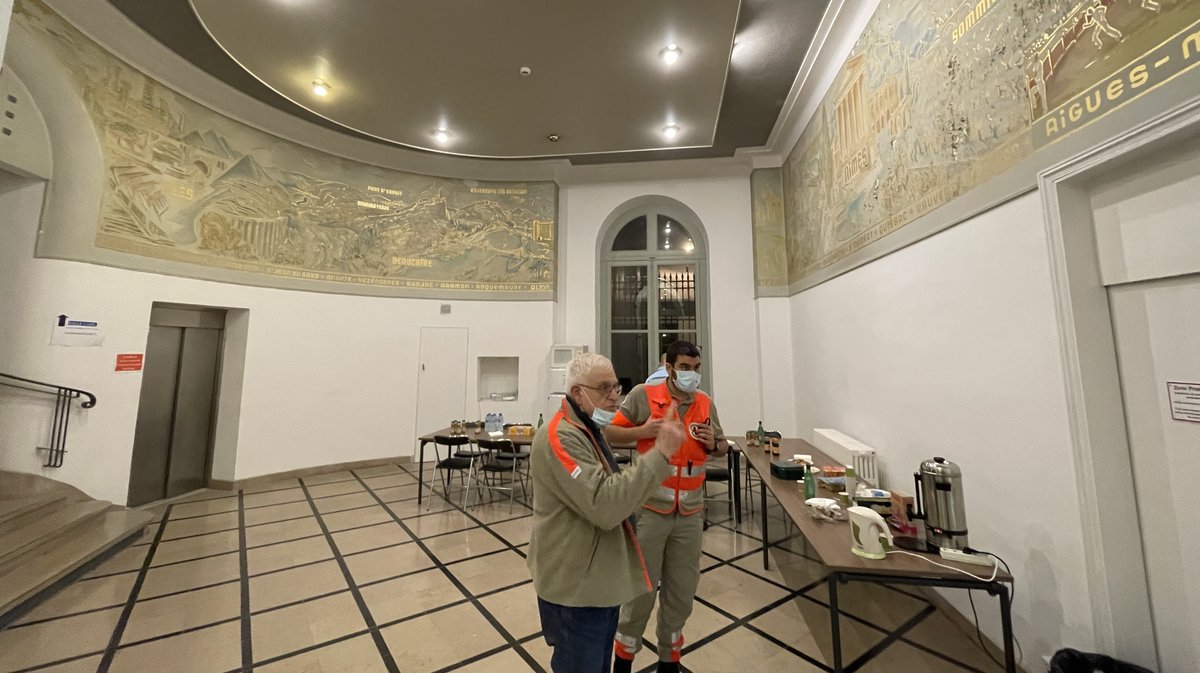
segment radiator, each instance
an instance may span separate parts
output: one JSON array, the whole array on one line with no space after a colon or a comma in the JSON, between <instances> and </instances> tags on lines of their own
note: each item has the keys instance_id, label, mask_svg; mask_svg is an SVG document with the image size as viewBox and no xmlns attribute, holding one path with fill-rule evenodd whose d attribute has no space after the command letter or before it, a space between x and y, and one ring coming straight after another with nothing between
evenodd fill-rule
<instances>
[{"instance_id":1,"label":"radiator","mask_svg":"<svg viewBox=\"0 0 1200 673\"><path fill-rule=\"evenodd\" d=\"M876 488L884 488L879 470L876 450L851 437L833 429L813 429L813 446L842 464L853 466L859 480Z\"/></svg>"}]
</instances>

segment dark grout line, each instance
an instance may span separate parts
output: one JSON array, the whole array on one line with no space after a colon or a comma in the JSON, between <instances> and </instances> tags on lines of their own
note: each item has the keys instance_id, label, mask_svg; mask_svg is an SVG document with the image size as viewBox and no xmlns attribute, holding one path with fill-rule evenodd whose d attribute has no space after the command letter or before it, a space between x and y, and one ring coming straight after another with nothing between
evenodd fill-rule
<instances>
[{"instance_id":1,"label":"dark grout line","mask_svg":"<svg viewBox=\"0 0 1200 673\"><path fill-rule=\"evenodd\" d=\"M389 673L400 673L399 669L387 644L381 633L361 592L353 579L345 560L342 556L332 535L324 521L316 505L312 500L304 480L300 478L299 483L309 501L312 512L323 532L354 599L386 668Z\"/></svg>"},{"instance_id":2,"label":"dark grout line","mask_svg":"<svg viewBox=\"0 0 1200 673\"><path fill-rule=\"evenodd\" d=\"M854 673L872 659L881 653L936 610L932 605L927 605L924 609L917 614L907 620L894 630L890 631L883 639L868 649L856 659L843 667L846 673Z\"/></svg>"},{"instance_id":3,"label":"dark grout line","mask_svg":"<svg viewBox=\"0 0 1200 673\"><path fill-rule=\"evenodd\" d=\"M161 522L133 585L101 660L97 668L97 673L108 673L136 602L139 593L147 575L165 529L164 523L168 520L173 505L167 505L162 516Z\"/></svg>"},{"instance_id":4,"label":"dark grout line","mask_svg":"<svg viewBox=\"0 0 1200 673\"><path fill-rule=\"evenodd\" d=\"M250 608L250 593L248 563L247 538L246 533L244 496L243 491L238 491L239 568L240 602L241 673L251 673L253 669L252 636L252 630Z\"/></svg>"},{"instance_id":5,"label":"dark grout line","mask_svg":"<svg viewBox=\"0 0 1200 673\"><path fill-rule=\"evenodd\" d=\"M515 650L520 657L533 669L545 673L539 663L519 644L508 630L479 602L453 573L434 555L423 541L415 536L405 522L396 516L394 512L389 511L398 524L402 526L409 535L414 538L419 546L429 557L458 590L470 601L472 605L488 622ZM355 472L351 472L378 501L380 497ZM492 532L501 541L515 551L517 550L500 536ZM481 525L483 523L474 517L466 515ZM485 530L491 530L484 526Z\"/></svg>"}]
</instances>

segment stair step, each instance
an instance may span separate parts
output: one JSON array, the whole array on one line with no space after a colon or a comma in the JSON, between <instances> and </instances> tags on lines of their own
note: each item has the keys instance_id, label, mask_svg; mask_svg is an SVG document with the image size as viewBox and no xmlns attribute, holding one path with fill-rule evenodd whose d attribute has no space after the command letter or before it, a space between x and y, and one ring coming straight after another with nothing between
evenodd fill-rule
<instances>
[{"instance_id":1,"label":"stair step","mask_svg":"<svg viewBox=\"0 0 1200 673\"><path fill-rule=\"evenodd\" d=\"M0 500L0 537L25 526L61 508L66 504L66 494L62 493L45 492L21 497Z\"/></svg>"},{"instance_id":2,"label":"stair step","mask_svg":"<svg viewBox=\"0 0 1200 673\"><path fill-rule=\"evenodd\" d=\"M32 548L67 530L86 523L108 510L111 504L107 502L90 501L78 503L70 503L53 512L29 522L25 525L0 536L0 574L3 574L8 563ZM31 514L26 514L22 519L28 519Z\"/></svg>"},{"instance_id":3,"label":"stair step","mask_svg":"<svg viewBox=\"0 0 1200 673\"><path fill-rule=\"evenodd\" d=\"M149 511L123 510L102 511L100 518L71 536L62 539L55 544L42 546L40 553L22 563L16 565L0 576L0 616L4 614L142 529L155 518ZM107 503L95 503L104 505L107 510Z\"/></svg>"}]
</instances>

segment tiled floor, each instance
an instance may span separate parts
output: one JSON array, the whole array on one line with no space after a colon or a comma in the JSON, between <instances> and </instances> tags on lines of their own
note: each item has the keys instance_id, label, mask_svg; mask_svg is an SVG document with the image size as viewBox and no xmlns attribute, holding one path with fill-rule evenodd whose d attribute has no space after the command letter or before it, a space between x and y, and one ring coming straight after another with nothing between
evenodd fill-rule
<instances>
[{"instance_id":1,"label":"tiled floor","mask_svg":"<svg viewBox=\"0 0 1200 673\"><path fill-rule=\"evenodd\" d=\"M541 639L534 594L524 559L532 523L527 506L489 503L464 511L436 496L430 509L416 504L416 476L404 465L334 473L266 485L231 495L209 491L161 508L161 517L135 546L120 551L0 632L0 672L303 672L548 671L551 651ZM771 571L762 568L757 524L748 516L737 529L719 504L704 543L703 572L694 612L687 626L684 665L690 671L827 671L832 660L822 567L805 556L806 549L775 514ZM842 622L846 671L996 671L983 650L922 598L908 592L869 585L848 585L839 595L846 617ZM648 648L639 653L638 668L653 671L656 655Z\"/></svg>"}]
</instances>

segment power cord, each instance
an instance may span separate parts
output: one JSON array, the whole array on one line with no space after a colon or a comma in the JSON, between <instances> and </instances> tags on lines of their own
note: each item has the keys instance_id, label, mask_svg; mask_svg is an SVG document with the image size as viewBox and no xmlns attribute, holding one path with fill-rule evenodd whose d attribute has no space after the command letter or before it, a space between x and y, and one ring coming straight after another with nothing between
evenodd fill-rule
<instances>
[{"instance_id":1,"label":"power cord","mask_svg":"<svg viewBox=\"0 0 1200 673\"><path fill-rule=\"evenodd\" d=\"M886 553L890 554L902 554L922 559L933 565L958 572L980 581L993 582L998 575L999 566L1003 565L1006 571L1013 580L1009 599L1010 603L1015 600L1015 579L1007 563L1000 557L993 553L968 547L963 550L969 553L980 554L992 557L998 561L993 563L993 572L990 578L984 578L964 570L937 562L926 556L901 550L893 550ZM984 644L976 608L973 599L973 590L968 589L968 597L972 610L977 639L981 647L990 660L998 666L1004 669L1004 664L995 658L988 647ZM1013 637L1018 653L1018 661L1023 660L1023 650L1014 632Z\"/></svg>"},{"instance_id":2,"label":"power cord","mask_svg":"<svg viewBox=\"0 0 1200 673\"><path fill-rule=\"evenodd\" d=\"M1016 581L1015 577L1006 561L996 554L988 551L967 547L963 550L971 553L987 555L995 559L1003 566L1008 574L1011 578L1011 589L1009 598L1010 604L1015 603L1016 587ZM1013 637L1017 652L1018 662L1023 660L1023 649L1017 636L1014 630ZM982 637L979 629L977 613L975 619L976 630L982 647ZM968 590L969 599L974 613L974 605L971 590ZM990 650L984 647L985 652L987 652L989 657L996 661L992 656ZM997 660L997 664L1003 666Z\"/></svg>"}]
</instances>

